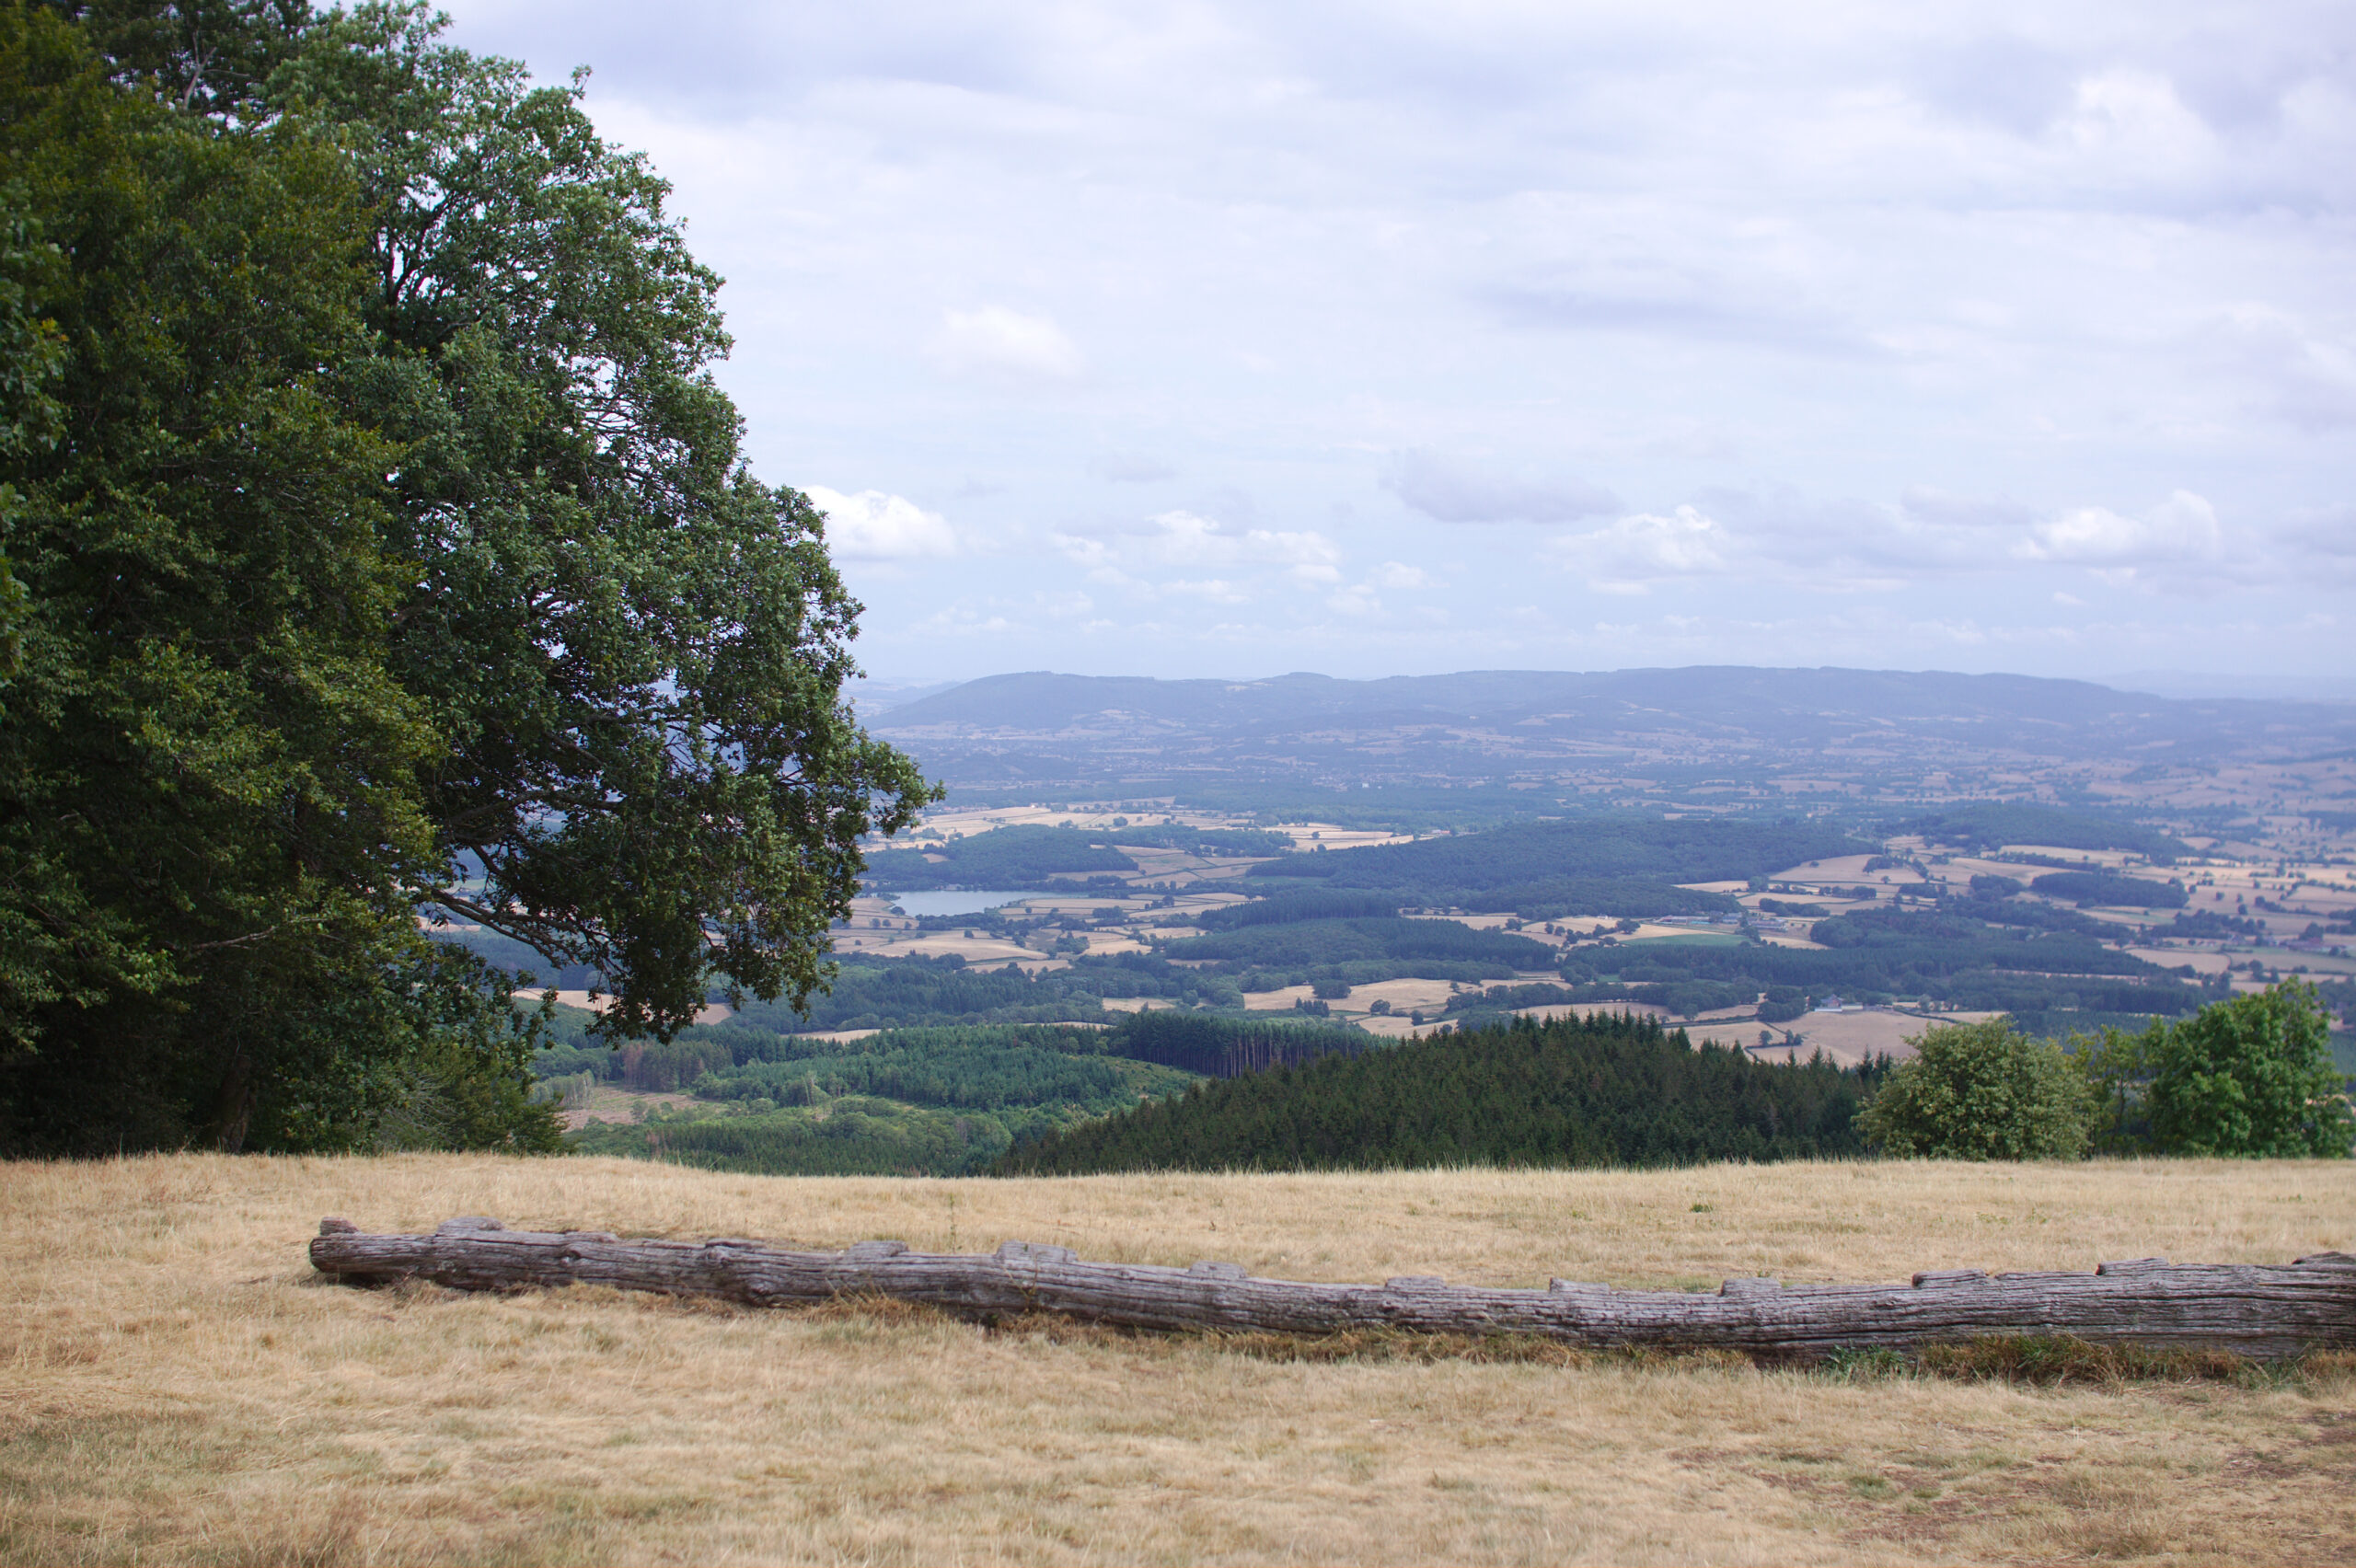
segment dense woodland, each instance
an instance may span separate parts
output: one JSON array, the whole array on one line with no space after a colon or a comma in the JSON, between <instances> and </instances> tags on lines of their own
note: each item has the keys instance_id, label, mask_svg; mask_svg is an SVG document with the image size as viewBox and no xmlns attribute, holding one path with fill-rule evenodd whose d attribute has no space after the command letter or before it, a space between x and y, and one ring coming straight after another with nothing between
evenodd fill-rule
<instances>
[{"instance_id":1,"label":"dense woodland","mask_svg":"<svg viewBox=\"0 0 2356 1568\"><path fill-rule=\"evenodd\" d=\"M2099 927L2085 917L2025 901L1946 900L1935 907L1878 908L1819 919L1811 930L1822 951L1735 940L1660 942L1580 951L1562 964L1565 990L1532 994L1521 1002L1636 1000L1665 1006L1680 1015L1748 1003L1763 992L1769 996L1767 1022L1798 1018L1805 999L1838 995L1854 1001L1918 1000L1958 1009L2008 1011L2032 1031L2130 1022L2189 1012L2217 995L2216 984L2162 968L2107 943Z\"/></svg>"},{"instance_id":2,"label":"dense woodland","mask_svg":"<svg viewBox=\"0 0 2356 1568\"><path fill-rule=\"evenodd\" d=\"M1886 830L1894 836L1919 836L1931 842L1967 849L1992 850L2009 845L2037 845L2084 850L2115 849L2143 855L2159 863L2190 852L2177 838L2137 824L2089 813L2031 804L1981 801L1892 820Z\"/></svg>"},{"instance_id":3,"label":"dense woodland","mask_svg":"<svg viewBox=\"0 0 2356 1568\"><path fill-rule=\"evenodd\" d=\"M2185 907L2189 896L2181 885L2155 882L2147 879L2095 871L2052 871L2035 877L2028 885L2035 891L2053 898L2071 901L2082 906L2104 906L2151 909L2174 909Z\"/></svg>"},{"instance_id":4,"label":"dense woodland","mask_svg":"<svg viewBox=\"0 0 2356 1568\"><path fill-rule=\"evenodd\" d=\"M1623 817L1505 825L1484 832L1332 854L1299 853L1253 869L1253 879L1315 879L1327 888L1381 890L1413 905L1478 912L1509 911L1540 920L1598 915L1637 917L1731 911L1734 900L1674 884L1764 877L1815 859L1867 852L1876 847L1817 824L1805 822L1666 820Z\"/></svg>"},{"instance_id":5,"label":"dense woodland","mask_svg":"<svg viewBox=\"0 0 2356 1568\"><path fill-rule=\"evenodd\" d=\"M1651 1020L1599 1015L1542 1024L1528 1020L1196 1086L1181 1096L1143 1105L1117 1118L1090 1122L1014 1150L997 1168L1013 1175L1161 1170L1322 1170L1488 1164L1509 1166L1662 1166L1713 1160L1836 1157L1864 1152L1855 1115L1885 1068L1841 1069L1823 1063L1771 1066L1664 1031Z\"/></svg>"},{"instance_id":6,"label":"dense woodland","mask_svg":"<svg viewBox=\"0 0 2356 1568\"><path fill-rule=\"evenodd\" d=\"M653 1158L719 1169L776 1173L967 1174L986 1169L1012 1147L1181 1090L1202 1075L1229 1077L1368 1050L1375 1043L1354 1030L1197 1013L1158 1012L1129 1016L1110 1027L1001 1025L887 1031L852 1043L782 1035L736 1024L687 1032L671 1042L633 1044L617 1052L586 1038L549 1047L537 1062L549 1099L587 1105L599 1081L694 1096L695 1108L589 1124L573 1138L579 1151Z\"/></svg>"}]
</instances>

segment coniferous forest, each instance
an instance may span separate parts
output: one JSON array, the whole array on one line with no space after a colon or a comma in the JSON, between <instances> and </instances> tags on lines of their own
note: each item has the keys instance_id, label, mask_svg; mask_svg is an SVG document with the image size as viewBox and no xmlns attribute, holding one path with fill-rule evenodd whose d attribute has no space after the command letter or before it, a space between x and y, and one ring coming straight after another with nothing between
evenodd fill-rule
<instances>
[{"instance_id":1,"label":"coniferous forest","mask_svg":"<svg viewBox=\"0 0 2356 1568\"><path fill-rule=\"evenodd\" d=\"M1769 1066L1630 1015L1596 1015L1542 1023L1529 1020L1361 1055L1341 1055L1194 1087L1184 1094L1068 1129L1011 1151L998 1166L1002 1174L1055 1174L1162 1170L1326 1170L1472 1165L1659 1167L1726 1159L1769 1160L1862 1155L1865 1147L1854 1117L1888 1064L1844 1069L1823 1062Z\"/></svg>"}]
</instances>

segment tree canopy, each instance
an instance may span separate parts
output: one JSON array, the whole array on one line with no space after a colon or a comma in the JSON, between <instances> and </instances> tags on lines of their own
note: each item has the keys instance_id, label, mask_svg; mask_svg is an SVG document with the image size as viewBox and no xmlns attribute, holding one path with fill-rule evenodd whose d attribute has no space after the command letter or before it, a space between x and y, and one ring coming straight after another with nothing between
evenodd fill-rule
<instances>
[{"instance_id":1,"label":"tree canopy","mask_svg":"<svg viewBox=\"0 0 2356 1568\"><path fill-rule=\"evenodd\" d=\"M500 975L420 934L419 918L452 914L608 977L612 1032L669 1034L718 986L802 1002L826 979L826 925L849 911L863 835L905 826L930 793L908 760L864 734L841 697L857 617L807 498L749 473L737 414L709 372L725 348L711 274L690 257L651 168L598 139L572 85L535 87L520 65L452 49L413 4L318 14L285 0L42 6L0 6L0 1147L51 1152L178 1144L328 1148L385 1140L548 1143L522 1095L524 1037Z\"/></svg>"}]
</instances>

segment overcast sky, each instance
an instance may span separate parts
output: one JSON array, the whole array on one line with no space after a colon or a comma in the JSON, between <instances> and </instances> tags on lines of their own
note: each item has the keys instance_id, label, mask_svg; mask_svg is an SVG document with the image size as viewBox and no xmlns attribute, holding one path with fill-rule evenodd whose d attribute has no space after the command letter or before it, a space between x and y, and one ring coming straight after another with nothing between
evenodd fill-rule
<instances>
[{"instance_id":1,"label":"overcast sky","mask_svg":"<svg viewBox=\"0 0 2356 1568\"><path fill-rule=\"evenodd\" d=\"M592 65L589 106L607 137L653 156L698 254L719 270L736 352L720 374L745 412L756 470L817 498L866 617L860 656L878 677L951 678L1016 669L1225 676L1740 663L1995 670L2102 677L2139 669L2345 678L2356 628L2356 6L2075 4L1531 5L646 4L453 0L456 42L524 60L545 80Z\"/></svg>"}]
</instances>

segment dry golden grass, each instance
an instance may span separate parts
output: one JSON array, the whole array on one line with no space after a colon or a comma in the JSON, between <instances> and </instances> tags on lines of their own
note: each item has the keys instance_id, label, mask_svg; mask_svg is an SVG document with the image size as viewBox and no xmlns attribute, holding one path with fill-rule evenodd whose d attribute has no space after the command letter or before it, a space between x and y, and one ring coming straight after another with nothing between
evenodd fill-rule
<instances>
[{"instance_id":1,"label":"dry golden grass","mask_svg":"<svg viewBox=\"0 0 2356 1568\"><path fill-rule=\"evenodd\" d=\"M1372 1279L1406 1272L1525 1286L1550 1274L1671 1286L1759 1272L1796 1279L1893 1279L1923 1266L2085 1267L2106 1257L2268 1262L2356 1241L2356 1173L2344 1164L1844 1165L1606 1172L1121 1178L1007 1182L745 1178L614 1161L421 1157L354 1161L180 1157L0 1168L0 1558L18 1562L1615 1562L2345 1561L2356 1556L2356 1380L2327 1365L2285 1378L2039 1387L1917 1377L1859 1380L1709 1359L1456 1355L1457 1346L1161 1338L1033 1322L991 1331L886 1304L768 1313L587 1291L496 1297L322 1285L302 1248L325 1213L376 1228L421 1228L457 1213L689 1237L731 1233L829 1245L876 1236L977 1251L1009 1237L1075 1245L1083 1256L1182 1262L1214 1256L1291 1277Z\"/></svg>"}]
</instances>

